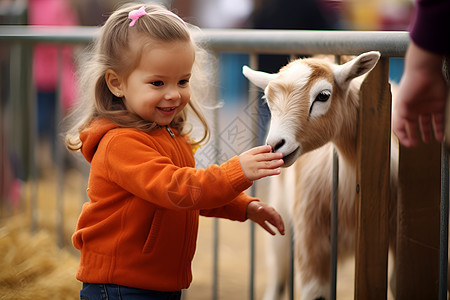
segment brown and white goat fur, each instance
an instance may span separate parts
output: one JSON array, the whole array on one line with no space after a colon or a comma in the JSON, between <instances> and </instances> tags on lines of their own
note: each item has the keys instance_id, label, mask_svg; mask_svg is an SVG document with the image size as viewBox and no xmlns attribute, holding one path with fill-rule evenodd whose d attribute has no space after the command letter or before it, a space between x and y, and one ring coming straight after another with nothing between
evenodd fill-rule
<instances>
[{"instance_id":1,"label":"brown and white goat fur","mask_svg":"<svg viewBox=\"0 0 450 300\"><path fill-rule=\"evenodd\" d=\"M253 70L244 66L243 73L252 83L263 89L272 116L267 141L274 151L283 153L286 168L291 167L283 171L282 175L270 179L270 203L288 219L292 220L294 232L295 256L295 265L302 300L319 299L329 299L330 289L330 204L332 185L332 166L333 146L337 149L339 161L338 214L338 253L341 258L354 254L356 218L355 213L356 181L356 156L357 123L359 104L359 89L364 75L375 66L381 55L377 52L367 52L341 65L337 65L325 59L311 58L292 61L275 74L270 74ZM265 296L266 300L278 298L287 276L289 240L277 237L267 251L272 265L269 269L270 276Z\"/></svg>"}]
</instances>

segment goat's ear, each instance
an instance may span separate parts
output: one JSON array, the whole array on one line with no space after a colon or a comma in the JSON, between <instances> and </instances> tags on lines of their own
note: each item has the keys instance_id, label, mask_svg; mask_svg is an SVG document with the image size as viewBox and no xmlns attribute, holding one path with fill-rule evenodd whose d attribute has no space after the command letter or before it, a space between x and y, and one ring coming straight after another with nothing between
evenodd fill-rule
<instances>
[{"instance_id":1,"label":"goat's ear","mask_svg":"<svg viewBox=\"0 0 450 300\"><path fill-rule=\"evenodd\" d=\"M376 51L372 51L361 54L352 60L342 65L336 67L334 72L335 76L335 79L339 85L347 84L351 80L357 77L367 73L373 69L378 61L380 57L380 52Z\"/></svg>"},{"instance_id":2,"label":"goat's ear","mask_svg":"<svg viewBox=\"0 0 450 300\"><path fill-rule=\"evenodd\" d=\"M256 86L264 90L267 86L269 82L277 76L277 74L273 74L260 71L256 71L252 69L247 66L243 66L242 72L245 77Z\"/></svg>"}]
</instances>

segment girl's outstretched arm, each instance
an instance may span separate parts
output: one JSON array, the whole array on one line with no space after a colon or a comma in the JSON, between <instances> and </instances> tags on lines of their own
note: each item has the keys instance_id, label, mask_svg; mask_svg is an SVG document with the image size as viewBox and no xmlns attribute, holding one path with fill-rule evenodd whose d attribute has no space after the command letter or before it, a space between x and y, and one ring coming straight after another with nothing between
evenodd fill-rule
<instances>
[{"instance_id":1,"label":"girl's outstretched arm","mask_svg":"<svg viewBox=\"0 0 450 300\"><path fill-rule=\"evenodd\" d=\"M272 148L268 145L264 145L253 148L239 155L239 160L243 171L248 180L252 181L260 179L264 177L270 176L277 175L281 173L280 167L285 163L282 159L282 153L272 152Z\"/></svg>"},{"instance_id":2,"label":"girl's outstretched arm","mask_svg":"<svg viewBox=\"0 0 450 300\"><path fill-rule=\"evenodd\" d=\"M285 230L283 221L281 217L275 209L262 202L257 201L253 201L248 204L247 209L247 218L253 221L258 224L268 232L273 235L275 235L275 233L272 229L267 223L267 222L276 227L280 233L280 234L285 235Z\"/></svg>"}]
</instances>

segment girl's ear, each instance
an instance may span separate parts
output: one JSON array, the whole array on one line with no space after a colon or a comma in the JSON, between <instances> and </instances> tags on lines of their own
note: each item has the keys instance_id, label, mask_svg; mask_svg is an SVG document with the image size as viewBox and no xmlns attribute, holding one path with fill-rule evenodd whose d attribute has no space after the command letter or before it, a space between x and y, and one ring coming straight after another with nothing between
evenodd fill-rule
<instances>
[{"instance_id":1,"label":"girl's ear","mask_svg":"<svg viewBox=\"0 0 450 300\"><path fill-rule=\"evenodd\" d=\"M118 76L117 73L110 69L108 69L105 74L105 80L109 89L113 95L118 96L116 97L121 97L123 96L122 85L122 81L121 77Z\"/></svg>"}]
</instances>

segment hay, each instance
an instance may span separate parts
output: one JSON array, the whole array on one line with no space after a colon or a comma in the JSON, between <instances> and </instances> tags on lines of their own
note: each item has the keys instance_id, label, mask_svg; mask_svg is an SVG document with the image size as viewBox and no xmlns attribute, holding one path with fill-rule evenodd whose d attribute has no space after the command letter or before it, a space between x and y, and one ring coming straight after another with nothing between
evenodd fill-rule
<instances>
[{"instance_id":1,"label":"hay","mask_svg":"<svg viewBox=\"0 0 450 300\"><path fill-rule=\"evenodd\" d=\"M2 221L0 229L0 299L4 300L11 299L17 300L26 299L79 299L79 290L82 284L76 280L75 275L78 265L78 258L75 257L66 250L58 248L53 237L46 230L41 230L31 235L28 219L25 215L18 215Z\"/></svg>"}]
</instances>

